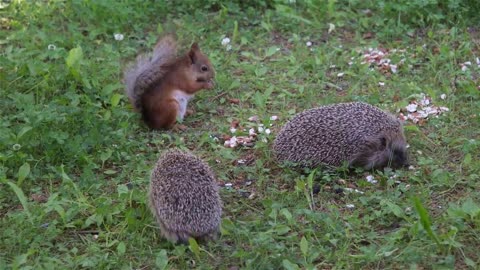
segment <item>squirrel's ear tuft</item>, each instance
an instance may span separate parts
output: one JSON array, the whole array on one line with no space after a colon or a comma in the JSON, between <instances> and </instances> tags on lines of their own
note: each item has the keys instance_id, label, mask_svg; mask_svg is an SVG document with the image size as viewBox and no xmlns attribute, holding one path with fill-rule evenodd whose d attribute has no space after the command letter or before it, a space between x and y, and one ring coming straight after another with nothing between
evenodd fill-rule
<instances>
[{"instance_id":1,"label":"squirrel's ear tuft","mask_svg":"<svg viewBox=\"0 0 480 270\"><path fill-rule=\"evenodd\" d=\"M196 54L194 50L190 50L188 54L190 61L192 65L196 63Z\"/></svg>"},{"instance_id":2,"label":"squirrel's ear tuft","mask_svg":"<svg viewBox=\"0 0 480 270\"><path fill-rule=\"evenodd\" d=\"M190 50L188 54L191 62L191 64L195 64L197 60L196 54L199 53L200 50L198 45L197 43L193 43Z\"/></svg>"},{"instance_id":3,"label":"squirrel's ear tuft","mask_svg":"<svg viewBox=\"0 0 480 270\"><path fill-rule=\"evenodd\" d=\"M198 45L198 42L197 44L196 42L191 45L191 50L197 51L201 50L200 49Z\"/></svg>"}]
</instances>

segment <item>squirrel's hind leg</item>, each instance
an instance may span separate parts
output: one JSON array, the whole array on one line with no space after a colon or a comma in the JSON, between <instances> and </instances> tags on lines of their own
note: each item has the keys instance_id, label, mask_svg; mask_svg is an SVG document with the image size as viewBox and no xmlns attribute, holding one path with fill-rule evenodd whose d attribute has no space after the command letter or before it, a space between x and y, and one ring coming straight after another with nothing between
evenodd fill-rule
<instances>
[{"instance_id":1,"label":"squirrel's hind leg","mask_svg":"<svg viewBox=\"0 0 480 270\"><path fill-rule=\"evenodd\" d=\"M174 126L176 122L179 109L179 103L174 99L166 99L168 100L163 100L155 104L151 111L149 113L149 120L148 124L151 128L156 129L170 129Z\"/></svg>"}]
</instances>

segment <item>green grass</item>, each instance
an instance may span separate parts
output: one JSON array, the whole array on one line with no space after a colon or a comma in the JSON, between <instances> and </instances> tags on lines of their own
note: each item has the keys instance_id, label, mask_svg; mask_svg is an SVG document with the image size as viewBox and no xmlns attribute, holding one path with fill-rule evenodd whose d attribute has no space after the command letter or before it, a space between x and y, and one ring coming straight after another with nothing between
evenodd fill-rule
<instances>
[{"instance_id":1,"label":"green grass","mask_svg":"<svg viewBox=\"0 0 480 270\"><path fill-rule=\"evenodd\" d=\"M480 55L480 33L477 1L362 1L282 1L278 0L248 1L174 1L18 1L0 5L0 269L185 269L193 267L200 269L399 269L479 268L480 240L480 69L474 62ZM296 113L318 105L347 101L364 101L395 113L421 92L429 95L435 104L447 107L451 110L420 125L405 124L412 169L393 172L328 172L321 169L304 173L283 168L273 161L271 144L278 129ZM217 72L217 87L213 90L200 92L190 104L197 113L185 119L186 132L152 132L142 124L123 93L122 70L140 52L150 49L159 35L175 30L184 49L196 40L212 60ZM175 246L161 239L146 203L149 174L161 151L174 147L188 148L209 163L218 176L224 207L222 234L219 240L205 245ZM221 136L230 134L230 122L237 120L246 131L259 125L247 120L255 114L273 133L261 135L253 148L225 148ZM406 50L389 56L393 62L405 61L396 74L385 74L360 63L361 52L370 47ZM230 37L232 49L228 51L220 42L225 37ZM370 173L378 180L378 184L369 184L365 178ZM469 70L461 71L461 63L472 61ZM125 35L122 41L114 40L115 32ZM365 193L346 192L346 186ZM225 183L233 183L232 189L224 187ZM280 120L270 121L275 114Z\"/></svg>"}]
</instances>

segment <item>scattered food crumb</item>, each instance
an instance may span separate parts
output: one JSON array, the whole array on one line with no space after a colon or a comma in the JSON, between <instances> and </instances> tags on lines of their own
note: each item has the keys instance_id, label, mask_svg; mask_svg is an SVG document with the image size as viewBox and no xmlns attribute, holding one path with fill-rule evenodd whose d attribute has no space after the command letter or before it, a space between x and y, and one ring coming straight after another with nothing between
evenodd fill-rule
<instances>
[{"instance_id":1,"label":"scattered food crumb","mask_svg":"<svg viewBox=\"0 0 480 270\"><path fill-rule=\"evenodd\" d=\"M225 187L229 188L233 186L233 184L231 183L225 183Z\"/></svg>"},{"instance_id":2,"label":"scattered food crumb","mask_svg":"<svg viewBox=\"0 0 480 270\"><path fill-rule=\"evenodd\" d=\"M349 188L348 187L343 189L347 192L353 192L361 194L364 194L364 192L357 189Z\"/></svg>"},{"instance_id":3,"label":"scattered food crumb","mask_svg":"<svg viewBox=\"0 0 480 270\"><path fill-rule=\"evenodd\" d=\"M270 117L271 122L272 121L274 121L278 120L278 116L274 115Z\"/></svg>"},{"instance_id":4,"label":"scattered food crumb","mask_svg":"<svg viewBox=\"0 0 480 270\"><path fill-rule=\"evenodd\" d=\"M383 82L379 82L379 84L378 82L379 86L384 86L386 84Z\"/></svg>"},{"instance_id":5,"label":"scattered food crumb","mask_svg":"<svg viewBox=\"0 0 480 270\"><path fill-rule=\"evenodd\" d=\"M407 51L403 49L387 49L373 48L369 48L362 52L362 60L361 64L367 64L371 67L375 68L385 74L396 73L398 72L398 67L405 62L405 58L402 58L398 63L394 64L389 57L394 54L403 54ZM350 59L353 60L355 59Z\"/></svg>"},{"instance_id":6,"label":"scattered food crumb","mask_svg":"<svg viewBox=\"0 0 480 270\"><path fill-rule=\"evenodd\" d=\"M431 116L438 116L444 112L448 112L450 110L446 107L438 106L434 105L431 98L422 93L420 96L419 100L414 100L409 103L402 111L399 115L399 119L403 121L409 120L414 123L421 123L427 120Z\"/></svg>"},{"instance_id":7,"label":"scattered food crumb","mask_svg":"<svg viewBox=\"0 0 480 270\"><path fill-rule=\"evenodd\" d=\"M346 204L346 208L351 209L355 208L354 204Z\"/></svg>"},{"instance_id":8,"label":"scattered food crumb","mask_svg":"<svg viewBox=\"0 0 480 270\"><path fill-rule=\"evenodd\" d=\"M253 122L257 122L258 120L258 116L254 115L256 116L252 116L248 118L248 121Z\"/></svg>"}]
</instances>

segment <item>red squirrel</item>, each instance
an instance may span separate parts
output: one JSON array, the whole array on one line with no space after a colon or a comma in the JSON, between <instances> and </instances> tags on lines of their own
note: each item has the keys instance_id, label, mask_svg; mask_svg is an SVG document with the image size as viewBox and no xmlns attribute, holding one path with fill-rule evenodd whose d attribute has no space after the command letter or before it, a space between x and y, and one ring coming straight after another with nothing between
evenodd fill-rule
<instances>
[{"instance_id":1,"label":"red squirrel","mask_svg":"<svg viewBox=\"0 0 480 270\"><path fill-rule=\"evenodd\" d=\"M168 35L160 39L155 46L152 57L141 55L137 58L136 64L125 71L124 78L126 86L126 92L134 108L141 113L144 121L151 129L168 129L173 128L177 120L182 120L187 110L188 101L193 97L196 92L202 89L212 89L214 86L215 71L208 57L201 52L197 43L193 43L189 51L182 56L176 58L177 47L175 37Z\"/></svg>"}]
</instances>

